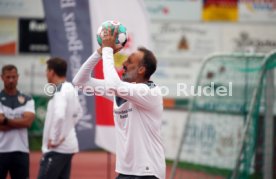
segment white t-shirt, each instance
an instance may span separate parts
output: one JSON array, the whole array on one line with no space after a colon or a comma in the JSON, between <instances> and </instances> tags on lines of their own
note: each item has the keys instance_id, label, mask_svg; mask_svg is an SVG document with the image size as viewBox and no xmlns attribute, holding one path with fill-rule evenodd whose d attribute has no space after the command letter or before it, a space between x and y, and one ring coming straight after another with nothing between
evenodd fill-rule
<instances>
[{"instance_id":1,"label":"white t-shirt","mask_svg":"<svg viewBox=\"0 0 276 179\"><path fill-rule=\"evenodd\" d=\"M105 97L113 101L114 99L114 117L116 132L116 172L128 175L139 175L137 176L153 175L161 179L165 179L165 159L164 150L161 139L161 119L163 108L163 101L160 89L156 86L148 86L147 84L141 83L135 84L121 81L114 67L113 51L111 48L105 47L103 50L103 64L104 80L95 79L90 77L91 71L97 63L100 56L96 51L83 65L73 80L73 84L84 87L87 86L93 87L96 92L99 86L104 87L99 89L105 89L108 93ZM122 97L126 101L119 105L118 106L116 98ZM117 97L110 95L110 93L115 93ZM98 94L102 94L101 90Z\"/></svg>"},{"instance_id":2,"label":"white t-shirt","mask_svg":"<svg viewBox=\"0 0 276 179\"><path fill-rule=\"evenodd\" d=\"M25 111L26 112L30 112L35 113L34 100L30 97L26 95L21 93L18 91L16 95L12 96L7 95L4 91L1 91L0 96L0 113L3 113L8 119L13 120L17 118L22 118ZM27 128L22 128L18 129L14 129L6 131L0 131L0 152L10 152L19 151L28 153L29 151L28 138L28 133Z\"/></svg>"},{"instance_id":3,"label":"white t-shirt","mask_svg":"<svg viewBox=\"0 0 276 179\"><path fill-rule=\"evenodd\" d=\"M65 82L57 86L57 90L51 99L49 100L47 108L47 112L44 127L43 133L43 137L42 152L44 153L52 151L63 153L75 153L79 151L78 144L75 129L75 125L82 116L82 110L77 93L72 84L68 82ZM53 144L57 144L64 139L64 140L61 144L54 148L48 149L47 146L48 142L51 138Z\"/></svg>"}]
</instances>

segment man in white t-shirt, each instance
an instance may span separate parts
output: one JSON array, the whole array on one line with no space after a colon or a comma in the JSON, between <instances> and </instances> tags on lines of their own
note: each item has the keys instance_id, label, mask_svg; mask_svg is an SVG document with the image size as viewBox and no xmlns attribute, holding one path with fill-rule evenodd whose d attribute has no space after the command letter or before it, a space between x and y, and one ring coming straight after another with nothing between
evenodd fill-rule
<instances>
[{"instance_id":1,"label":"man in white t-shirt","mask_svg":"<svg viewBox=\"0 0 276 179\"><path fill-rule=\"evenodd\" d=\"M163 100L160 88L153 83L150 79L151 75L155 72L157 64L156 59L152 52L144 48L140 48L135 52L131 54L123 64L124 70L121 81L115 69L113 53L115 53L122 48L120 45L115 45L117 30L112 34L110 29L107 29L102 37L102 47L92 54L84 64L74 78L72 83L85 89L86 86L93 87L96 93L103 94L104 88L104 97L114 101L114 118L116 133L116 170L119 174L116 179L165 179L165 160L164 151L161 139L161 118L163 110ZM91 78L91 73L101 57L103 60L103 66L104 80Z\"/></svg>"},{"instance_id":2,"label":"man in white t-shirt","mask_svg":"<svg viewBox=\"0 0 276 179\"><path fill-rule=\"evenodd\" d=\"M76 136L75 125L82 116L82 109L79 100L78 96L72 84L66 81L67 64L65 60L58 58L52 58L47 61L47 73L48 85L52 85L55 89L54 93L48 103L46 116L43 133L43 141L42 148L43 156L41 160L40 168L39 172L38 179L56 179L60 178L65 179L69 179L70 177L71 162L73 154L79 151L77 138Z\"/></svg>"},{"instance_id":3,"label":"man in white t-shirt","mask_svg":"<svg viewBox=\"0 0 276 179\"><path fill-rule=\"evenodd\" d=\"M30 97L18 91L17 86L19 75L16 66L12 65L6 65L2 67L2 72L1 77L4 84L4 89L0 93L0 179L6 179L8 171L12 179L29 179L29 156L28 133L27 128L31 126L32 123L35 118L35 113L34 100Z\"/></svg>"}]
</instances>

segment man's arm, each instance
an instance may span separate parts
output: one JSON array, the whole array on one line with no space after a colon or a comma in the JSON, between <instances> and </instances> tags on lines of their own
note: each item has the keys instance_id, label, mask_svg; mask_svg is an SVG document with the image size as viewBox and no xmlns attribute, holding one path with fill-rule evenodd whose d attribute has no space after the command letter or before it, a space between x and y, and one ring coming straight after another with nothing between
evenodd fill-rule
<instances>
[{"instance_id":1,"label":"man's arm","mask_svg":"<svg viewBox=\"0 0 276 179\"><path fill-rule=\"evenodd\" d=\"M4 122L5 117L3 113L0 113L0 131L7 131L12 129L12 128L8 126L3 124Z\"/></svg>"},{"instance_id":2,"label":"man's arm","mask_svg":"<svg viewBox=\"0 0 276 179\"><path fill-rule=\"evenodd\" d=\"M66 110L68 105L73 105L71 104L67 104L67 94L65 93L60 92L56 92L52 100L52 103L53 107L49 110L53 110L49 112L52 113L51 126L49 133L49 138L48 144L49 146L49 142L52 147L56 146L55 147L62 143L62 142L66 136L64 135L67 135L63 133L64 129L64 126L66 122Z\"/></svg>"},{"instance_id":3,"label":"man's arm","mask_svg":"<svg viewBox=\"0 0 276 179\"><path fill-rule=\"evenodd\" d=\"M5 117L2 110L3 108L1 102L0 105L0 131L7 131L11 129L5 125L3 125L4 119Z\"/></svg>"},{"instance_id":4,"label":"man's arm","mask_svg":"<svg viewBox=\"0 0 276 179\"><path fill-rule=\"evenodd\" d=\"M104 80L100 79L96 79L91 77L91 75L95 67L101 58L100 50L96 51L85 61L85 62L81 67L73 79L72 82L75 86L77 86L86 93L89 89L87 87L92 88L95 92L97 94L100 96L106 97L108 99L113 101L113 97L109 95L106 95L105 90L105 86Z\"/></svg>"},{"instance_id":5,"label":"man's arm","mask_svg":"<svg viewBox=\"0 0 276 179\"><path fill-rule=\"evenodd\" d=\"M35 112L34 101L35 100L31 99L27 101L24 108L25 108L21 118L9 119L8 115L7 117L2 110L0 110L0 120L1 130L8 130L22 128L26 128L30 127L32 123L35 118ZM0 105L2 105L1 102Z\"/></svg>"},{"instance_id":6,"label":"man's arm","mask_svg":"<svg viewBox=\"0 0 276 179\"><path fill-rule=\"evenodd\" d=\"M12 128L8 126L0 125L0 131L8 131L12 129Z\"/></svg>"},{"instance_id":7,"label":"man's arm","mask_svg":"<svg viewBox=\"0 0 276 179\"><path fill-rule=\"evenodd\" d=\"M47 148L49 149L58 147L65 139L66 138L62 138L58 143L52 143L54 142L50 139L49 141L48 139Z\"/></svg>"},{"instance_id":8,"label":"man's arm","mask_svg":"<svg viewBox=\"0 0 276 179\"><path fill-rule=\"evenodd\" d=\"M3 131L12 130L10 129L26 128L30 127L32 123L35 118L35 114L31 112L24 112L22 118L12 119L13 120L6 118L2 112L0 115L0 130Z\"/></svg>"},{"instance_id":9,"label":"man's arm","mask_svg":"<svg viewBox=\"0 0 276 179\"><path fill-rule=\"evenodd\" d=\"M33 122L35 118L35 114L31 112L24 112L22 118L18 118L10 120L10 119L8 120L7 125L8 127L15 128L27 128L31 127L32 123Z\"/></svg>"},{"instance_id":10,"label":"man's arm","mask_svg":"<svg viewBox=\"0 0 276 179\"><path fill-rule=\"evenodd\" d=\"M103 70L105 82L105 87L107 91L128 100L144 109L148 109L153 108L162 104L162 99L161 92L159 88L151 89L145 84L141 83L135 84L122 81L116 72L114 62L114 58L113 54L117 52L122 47L116 45L115 43L118 30L117 27L112 35L111 30L112 29L108 28L102 37L102 42Z\"/></svg>"},{"instance_id":11,"label":"man's arm","mask_svg":"<svg viewBox=\"0 0 276 179\"><path fill-rule=\"evenodd\" d=\"M72 81L73 84L77 86L82 86L88 83L91 79L91 74L93 70L99 61L101 57L101 56L96 50L85 62L81 67L75 76Z\"/></svg>"}]
</instances>

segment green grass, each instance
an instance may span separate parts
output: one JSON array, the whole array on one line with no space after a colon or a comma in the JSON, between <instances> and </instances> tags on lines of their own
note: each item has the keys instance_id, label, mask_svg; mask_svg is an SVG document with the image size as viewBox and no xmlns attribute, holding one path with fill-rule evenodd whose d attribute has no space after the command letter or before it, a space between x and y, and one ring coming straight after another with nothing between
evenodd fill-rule
<instances>
[{"instance_id":1,"label":"green grass","mask_svg":"<svg viewBox=\"0 0 276 179\"><path fill-rule=\"evenodd\" d=\"M212 175L227 177L231 174L231 170L223 169L212 167L207 166L203 165L190 163L186 162L179 162L178 165L179 168L184 169L190 171L194 171L206 173ZM170 160L167 160L168 165L169 164L171 164L174 162Z\"/></svg>"},{"instance_id":2,"label":"green grass","mask_svg":"<svg viewBox=\"0 0 276 179\"><path fill-rule=\"evenodd\" d=\"M225 178L230 178L231 174L232 174L232 170L216 168L217 167L211 167L203 165L190 163L186 162L179 162L177 167L188 171L192 171L205 173L210 175L221 176ZM260 173L255 173L251 175L250 176L248 179L262 179L262 174ZM173 163L173 161L171 160L167 160L166 163L170 165L174 164Z\"/></svg>"}]
</instances>

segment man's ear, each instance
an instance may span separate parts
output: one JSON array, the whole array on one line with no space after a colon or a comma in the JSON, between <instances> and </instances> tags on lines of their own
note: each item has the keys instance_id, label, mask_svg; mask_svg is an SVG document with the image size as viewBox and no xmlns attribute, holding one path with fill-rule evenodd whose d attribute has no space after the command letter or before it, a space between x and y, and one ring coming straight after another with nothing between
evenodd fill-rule
<instances>
[{"instance_id":1,"label":"man's ear","mask_svg":"<svg viewBox=\"0 0 276 179\"><path fill-rule=\"evenodd\" d=\"M144 74L146 70L145 66L140 66L138 70L139 75L140 74Z\"/></svg>"},{"instance_id":2,"label":"man's ear","mask_svg":"<svg viewBox=\"0 0 276 179\"><path fill-rule=\"evenodd\" d=\"M51 69L48 70L51 74L55 71L53 69Z\"/></svg>"},{"instance_id":3,"label":"man's ear","mask_svg":"<svg viewBox=\"0 0 276 179\"><path fill-rule=\"evenodd\" d=\"M53 69L49 69L48 72L50 75L50 76L54 76L55 74Z\"/></svg>"}]
</instances>

